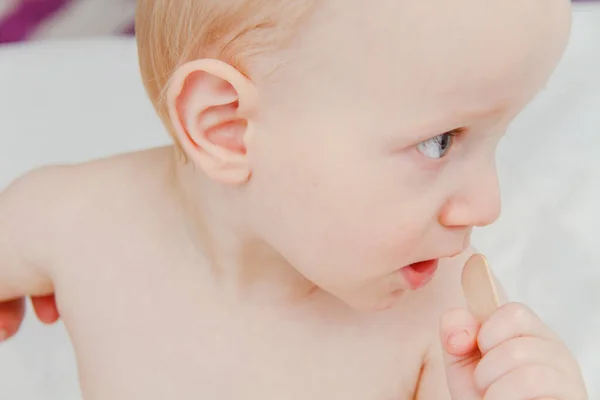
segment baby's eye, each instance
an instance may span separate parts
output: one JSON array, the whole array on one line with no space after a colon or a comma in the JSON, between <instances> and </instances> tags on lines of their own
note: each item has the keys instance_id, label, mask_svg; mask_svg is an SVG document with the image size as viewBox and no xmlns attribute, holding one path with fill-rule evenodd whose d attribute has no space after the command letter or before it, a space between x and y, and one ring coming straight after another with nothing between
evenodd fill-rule
<instances>
[{"instance_id":1,"label":"baby's eye","mask_svg":"<svg viewBox=\"0 0 600 400\"><path fill-rule=\"evenodd\" d=\"M434 159L440 159L447 155L453 144L457 134L456 130L451 132L445 133L434 137L420 143L417 148L421 153L427 157Z\"/></svg>"}]
</instances>

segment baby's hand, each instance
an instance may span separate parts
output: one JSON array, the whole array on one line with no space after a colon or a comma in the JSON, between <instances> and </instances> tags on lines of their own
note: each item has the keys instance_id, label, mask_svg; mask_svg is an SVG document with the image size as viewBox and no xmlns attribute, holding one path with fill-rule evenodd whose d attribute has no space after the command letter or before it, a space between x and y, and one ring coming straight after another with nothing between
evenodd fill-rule
<instances>
[{"instance_id":1,"label":"baby's hand","mask_svg":"<svg viewBox=\"0 0 600 400\"><path fill-rule=\"evenodd\" d=\"M2 303L0 303L0 342L12 337L19 329L24 318L25 312L25 298ZM59 315L56 304L54 295L40 297L32 297L32 303L35 311L40 321L46 324L50 324L54 323L59 319Z\"/></svg>"},{"instance_id":2,"label":"baby's hand","mask_svg":"<svg viewBox=\"0 0 600 400\"><path fill-rule=\"evenodd\" d=\"M501 307L481 326L468 311L458 309L447 312L442 319L441 328L441 336L445 354L446 374L452 400L523 400L527 399L546 400L584 400L588 399L579 365L567 348L545 324L529 309L519 303L510 303Z\"/></svg>"}]
</instances>

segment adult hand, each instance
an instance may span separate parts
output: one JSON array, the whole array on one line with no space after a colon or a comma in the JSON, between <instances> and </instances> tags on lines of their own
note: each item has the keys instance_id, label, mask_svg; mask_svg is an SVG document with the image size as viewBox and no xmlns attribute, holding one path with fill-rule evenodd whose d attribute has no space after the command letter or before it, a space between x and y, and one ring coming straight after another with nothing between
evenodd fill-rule
<instances>
[{"instance_id":1,"label":"adult hand","mask_svg":"<svg viewBox=\"0 0 600 400\"><path fill-rule=\"evenodd\" d=\"M15 335L18 331L23 321L25 314L25 298L0 303L0 342L5 340ZM32 297L32 304L38 318L42 323L49 324L55 323L59 318L59 314L56 303L54 294L46 296L38 297Z\"/></svg>"}]
</instances>

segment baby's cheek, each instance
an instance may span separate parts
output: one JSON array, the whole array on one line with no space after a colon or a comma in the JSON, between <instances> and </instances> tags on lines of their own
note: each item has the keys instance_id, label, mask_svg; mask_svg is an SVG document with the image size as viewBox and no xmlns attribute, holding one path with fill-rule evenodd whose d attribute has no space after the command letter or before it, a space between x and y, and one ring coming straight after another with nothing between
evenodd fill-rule
<instances>
[{"instance_id":1,"label":"baby's cheek","mask_svg":"<svg viewBox=\"0 0 600 400\"><path fill-rule=\"evenodd\" d=\"M335 256L337 260L332 260L331 265L337 265L339 272L344 274L346 278L359 284L380 279L388 275L393 271L415 261L414 251L419 244L420 238L418 234L413 234L408 230L403 231L388 229L376 226L366 226L359 229L340 231L336 234L329 235L323 242L323 250L330 256Z\"/></svg>"},{"instance_id":2,"label":"baby's cheek","mask_svg":"<svg viewBox=\"0 0 600 400\"><path fill-rule=\"evenodd\" d=\"M414 257L415 250L418 249L425 238L426 223L419 221L415 218L391 217L385 215L380 218L379 223L375 220L368 221L366 226L363 230L364 234L361 240L372 257L387 259L401 260Z\"/></svg>"}]
</instances>

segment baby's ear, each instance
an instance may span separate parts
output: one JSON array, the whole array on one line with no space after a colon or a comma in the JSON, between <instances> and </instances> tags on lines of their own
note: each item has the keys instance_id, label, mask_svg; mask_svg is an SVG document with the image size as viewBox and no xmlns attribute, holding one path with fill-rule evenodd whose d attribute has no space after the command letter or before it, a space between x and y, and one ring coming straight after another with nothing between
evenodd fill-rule
<instances>
[{"instance_id":1,"label":"baby's ear","mask_svg":"<svg viewBox=\"0 0 600 400\"><path fill-rule=\"evenodd\" d=\"M176 71L170 81L166 97L170 118L181 146L189 160L204 171L211 179L227 184L242 184L248 181L251 171L246 152L247 144L249 140L249 121L257 105L254 84L232 66L217 60L203 59L185 64Z\"/></svg>"}]
</instances>

